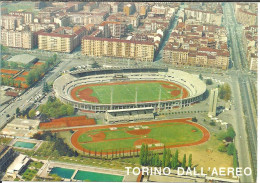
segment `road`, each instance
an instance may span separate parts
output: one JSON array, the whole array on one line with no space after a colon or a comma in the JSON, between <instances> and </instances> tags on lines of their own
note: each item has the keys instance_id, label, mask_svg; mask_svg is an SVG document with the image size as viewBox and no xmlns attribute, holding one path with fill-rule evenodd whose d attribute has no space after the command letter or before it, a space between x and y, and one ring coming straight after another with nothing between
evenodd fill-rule
<instances>
[{"instance_id":1,"label":"road","mask_svg":"<svg viewBox=\"0 0 260 183\"><path fill-rule=\"evenodd\" d=\"M174 16L174 20L171 23L169 27L168 31L167 31L165 36L163 42L162 42L157 55L156 56L155 61L157 61L157 62L162 59L163 51L163 49L168 41L172 32L173 28L175 28L177 24L180 12L183 11L183 10L185 6L185 4L181 4L183 5L180 5L180 7L178 11Z\"/></svg>"},{"instance_id":2,"label":"road","mask_svg":"<svg viewBox=\"0 0 260 183\"><path fill-rule=\"evenodd\" d=\"M239 26L236 21L234 15L233 6L229 3L225 3L224 8L223 6L224 12L225 24L229 34L228 37L231 43L231 56L234 66L231 70L230 73L233 81L231 85L234 99L234 103L236 108L235 112L236 112L235 118L234 128L236 132L236 137L235 142L238 153L239 165L241 167L251 167L256 170L256 162L257 138L257 134L254 119L250 102L249 97L248 89L246 83L249 82L249 77L251 77L247 68L247 62L244 56L241 39L239 33L241 34L241 32L237 31ZM241 182L253 182L253 176L241 176ZM253 162L253 164L250 163Z\"/></svg>"},{"instance_id":3,"label":"road","mask_svg":"<svg viewBox=\"0 0 260 183\"><path fill-rule=\"evenodd\" d=\"M46 82L50 82L54 81L59 75L61 70L62 72L64 69L68 64L69 60L67 59L63 59L63 60L56 68L51 71L48 72L42 80L38 82L35 86L27 91L21 96L19 98L17 97L14 103L12 103L5 108L5 109L1 111L0 115L1 119L0 124L0 128L1 128L6 124L8 119L15 115L16 111L16 107L17 109L18 107L22 110L25 109L31 105L30 101L31 102L34 102L34 97L42 93L43 83ZM5 116L9 113L10 117ZM21 98L20 100L18 99Z\"/></svg>"}]
</instances>

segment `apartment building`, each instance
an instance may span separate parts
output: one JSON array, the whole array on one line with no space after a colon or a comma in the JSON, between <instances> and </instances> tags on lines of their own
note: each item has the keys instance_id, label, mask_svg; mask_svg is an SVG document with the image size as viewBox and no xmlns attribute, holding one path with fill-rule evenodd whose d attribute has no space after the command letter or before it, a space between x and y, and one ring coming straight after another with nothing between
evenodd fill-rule
<instances>
[{"instance_id":1,"label":"apartment building","mask_svg":"<svg viewBox=\"0 0 260 183\"><path fill-rule=\"evenodd\" d=\"M165 15L166 13L166 8L163 6L156 6L156 5L152 7L152 13L159 15Z\"/></svg>"},{"instance_id":2,"label":"apartment building","mask_svg":"<svg viewBox=\"0 0 260 183\"><path fill-rule=\"evenodd\" d=\"M76 27L72 28L68 27L61 27L51 32L45 31L40 31L38 34L38 45L39 49L50 51L59 52L64 52L69 53L73 51L76 47L80 45L82 37L86 35L86 28L84 27Z\"/></svg>"},{"instance_id":3,"label":"apartment building","mask_svg":"<svg viewBox=\"0 0 260 183\"><path fill-rule=\"evenodd\" d=\"M28 25L28 26L32 32L36 32L41 30L51 28L52 30L56 30L54 29L58 28L58 24L54 23L48 23L50 24L42 23L32 23Z\"/></svg>"},{"instance_id":4,"label":"apartment building","mask_svg":"<svg viewBox=\"0 0 260 183\"><path fill-rule=\"evenodd\" d=\"M140 41L125 40L113 39L87 36L83 38L82 43L82 54L90 56L94 56L98 57L103 56L125 58L133 59L152 62L154 58L154 54L155 48L154 43L150 42Z\"/></svg>"},{"instance_id":5,"label":"apartment building","mask_svg":"<svg viewBox=\"0 0 260 183\"><path fill-rule=\"evenodd\" d=\"M257 15L256 13L252 13L242 9L243 8L241 8L237 10L235 15L238 22L245 26L256 25L257 23Z\"/></svg>"},{"instance_id":6,"label":"apartment building","mask_svg":"<svg viewBox=\"0 0 260 183\"><path fill-rule=\"evenodd\" d=\"M1 26L3 29L14 30L18 27L20 27L24 22L24 17L19 15L12 15L6 14L8 15L2 15L1 18Z\"/></svg>"},{"instance_id":7,"label":"apartment building","mask_svg":"<svg viewBox=\"0 0 260 183\"><path fill-rule=\"evenodd\" d=\"M34 18L34 14L30 12L20 11L16 11L8 13L11 15L21 16L24 17L24 23L27 24L32 23Z\"/></svg>"},{"instance_id":8,"label":"apartment building","mask_svg":"<svg viewBox=\"0 0 260 183\"><path fill-rule=\"evenodd\" d=\"M104 37L108 38L111 37L116 38L120 38L125 35L126 27L126 25L124 23L118 22L105 21L103 22L99 25L99 29L103 31L103 33Z\"/></svg>"},{"instance_id":9,"label":"apartment building","mask_svg":"<svg viewBox=\"0 0 260 183\"><path fill-rule=\"evenodd\" d=\"M0 172L5 172L8 167L12 162L15 158L16 154L13 149L12 147L11 147L0 145Z\"/></svg>"},{"instance_id":10,"label":"apartment building","mask_svg":"<svg viewBox=\"0 0 260 183\"><path fill-rule=\"evenodd\" d=\"M207 48L203 48L197 51L191 51L183 49L178 48L178 49L170 47L171 46L166 46L163 51L163 58L164 62L171 63L174 65L184 65L197 66L206 67L217 68L225 70L228 68L229 64L229 54L227 51L219 50L215 50ZM209 50L207 51L204 50Z\"/></svg>"},{"instance_id":11,"label":"apartment building","mask_svg":"<svg viewBox=\"0 0 260 183\"><path fill-rule=\"evenodd\" d=\"M62 15L64 16L58 16L54 18L53 22L57 24L59 24L60 27L64 27L69 26L70 22L70 18L66 15Z\"/></svg>"},{"instance_id":12,"label":"apartment building","mask_svg":"<svg viewBox=\"0 0 260 183\"><path fill-rule=\"evenodd\" d=\"M28 49L32 49L35 45L35 40L34 42L35 37L34 33L33 33L30 31L20 31L10 30L2 29L1 32L1 44L5 45L3 46L18 48Z\"/></svg>"},{"instance_id":13,"label":"apartment building","mask_svg":"<svg viewBox=\"0 0 260 183\"><path fill-rule=\"evenodd\" d=\"M132 4L128 4L124 6L123 11L126 15L127 16L128 16L134 13L134 6Z\"/></svg>"},{"instance_id":14,"label":"apartment building","mask_svg":"<svg viewBox=\"0 0 260 183\"><path fill-rule=\"evenodd\" d=\"M204 23L216 25L220 26L222 21L222 17L223 15L222 13L218 13L207 11L197 10L195 9L185 8L184 12L187 18L191 18L196 20L202 23Z\"/></svg>"},{"instance_id":15,"label":"apartment building","mask_svg":"<svg viewBox=\"0 0 260 183\"><path fill-rule=\"evenodd\" d=\"M257 54L252 53L248 55L249 70L250 69L252 71L258 71L258 58Z\"/></svg>"}]
</instances>

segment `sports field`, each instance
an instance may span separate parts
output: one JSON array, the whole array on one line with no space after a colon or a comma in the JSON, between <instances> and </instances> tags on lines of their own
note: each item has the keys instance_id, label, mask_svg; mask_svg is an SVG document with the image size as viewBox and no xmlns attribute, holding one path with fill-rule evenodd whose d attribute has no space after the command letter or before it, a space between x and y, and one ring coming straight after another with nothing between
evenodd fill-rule
<instances>
[{"instance_id":1,"label":"sports field","mask_svg":"<svg viewBox=\"0 0 260 183\"><path fill-rule=\"evenodd\" d=\"M114 125L102 126L90 127L86 129L80 129L72 135L71 141L74 147L81 151L94 153L96 150L96 153L104 152L113 153L118 152L123 150L126 152L132 150L139 150L142 144L144 143L149 145L151 149L160 149L164 147L170 147L168 148L196 145L200 144L208 140L209 136L209 132L203 127L195 123L190 122L191 118L180 119L146 122Z\"/></svg>"},{"instance_id":2,"label":"sports field","mask_svg":"<svg viewBox=\"0 0 260 183\"><path fill-rule=\"evenodd\" d=\"M84 85L78 86L72 89L71 94L72 98L77 101L86 102L106 104L111 104L111 100L113 104L132 103L136 103L154 101L162 101L178 99L187 97L188 93L186 89L174 83L165 81L128 81L126 82L105 83Z\"/></svg>"}]
</instances>

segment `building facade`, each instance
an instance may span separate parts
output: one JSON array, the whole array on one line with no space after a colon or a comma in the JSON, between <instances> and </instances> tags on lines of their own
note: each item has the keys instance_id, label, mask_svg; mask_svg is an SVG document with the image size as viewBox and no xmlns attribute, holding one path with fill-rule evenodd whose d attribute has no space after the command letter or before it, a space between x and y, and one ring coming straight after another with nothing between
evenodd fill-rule
<instances>
[{"instance_id":1,"label":"building facade","mask_svg":"<svg viewBox=\"0 0 260 183\"><path fill-rule=\"evenodd\" d=\"M1 42L4 46L18 48L28 49L32 49L35 45L35 41L34 40L36 39L34 33L30 31L20 31L10 30L2 29L1 34Z\"/></svg>"},{"instance_id":2,"label":"building facade","mask_svg":"<svg viewBox=\"0 0 260 183\"><path fill-rule=\"evenodd\" d=\"M90 56L95 56L97 57L104 56L134 59L143 61L147 61L152 62L154 59L154 54L155 48L154 43L142 41L137 41L125 40L113 39L87 36L83 38L82 43L82 54Z\"/></svg>"},{"instance_id":3,"label":"building facade","mask_svg":"<svg viewBox=\"0 0 260 183\"><path fill-rule=\"evenodd\" d=\"M58 29L54 31L49 33L44 31L39 32L38 35L38 45L39 49L50 51L59 52L64 52L69 53L73 51L76 47L80 45L82 37L86 35L86 28L82 27L74 29L70 28L63 27Z\"/></svg>"}]
</instances>

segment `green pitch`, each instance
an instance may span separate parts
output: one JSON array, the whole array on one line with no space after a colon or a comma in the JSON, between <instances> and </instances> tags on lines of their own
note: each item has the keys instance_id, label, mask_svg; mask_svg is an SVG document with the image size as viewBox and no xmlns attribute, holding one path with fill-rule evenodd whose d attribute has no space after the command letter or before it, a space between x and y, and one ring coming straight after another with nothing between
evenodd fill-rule
<instances>
[{"instance_id":1,"label":"green pitch","mask_svg":"<svg viewBox=\"0 0 260 183\"><path fill-rule=\"evenodd\" d=\"M171 85L168 83L164 83L163 81L161 82L137 83L108 85L91 86L87 86L78 90L76 93L77 96L79 92L89 88L93 90L92 97L96 97L101 104L111 104L111 92L112 94L112 102L113 104L118 103L135 103L137 98L138 103L142 102L155 101L159 101L160 91L161 89L161 95L160 100L169 100L179 98L181 97L181 93L180 88L175 87L175 89L162 87L162 84L167 85ZM172 95L170 92L174 90L180 90L179 95ZM84 102L89 102L83 100L78 96L79 99Z\"/></svg>"},{"instance_id":2,"label":"green pitch","mask_svg":"<svg viewBox=\"0 0 260 183\"><path fill-rule=\"evenodd\" d=\"M100 130L97 132L92 130L81 134L78 139L78 141L83 148L90 150L94 150L98 151L107 152L114 151L122 149L128 150L136 148L134 143L138 140L153 139L159 142L157 143L162 143L166 146L173 145L179 145L191 143L196 142L203 138L203 132L196 127L192 125L179 122L174 123L156 124L146 125L142 125L147 127L151 130L149 133L145 134L134 135L126 132L135 129L126 127L120 128L114 131L107 129ZM96 134L94 135L101 134L105 134L105 138L97 140L92 139L91 135Z\"/></svg>"}]
</instances>

